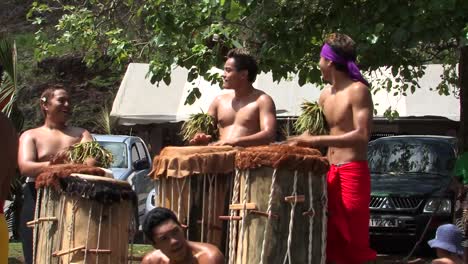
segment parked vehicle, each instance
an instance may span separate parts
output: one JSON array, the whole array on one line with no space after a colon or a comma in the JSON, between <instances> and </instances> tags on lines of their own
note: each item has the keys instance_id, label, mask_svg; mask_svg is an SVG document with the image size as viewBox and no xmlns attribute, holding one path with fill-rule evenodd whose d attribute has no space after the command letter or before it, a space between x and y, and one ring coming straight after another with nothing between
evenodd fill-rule
<instances>
[{"instance_id":1,"label":"parked vehicle","mask_svg":"<svg viewBox=\"0 0 468 264\"><path fill-rule=\"evenodd\" d=\"M370 220L370 229L371 243L390 239L415 244L423 234L425 227L427 231L421 244L423 248L427 246L427 239L434 237L435 231L439 225L452 221L455 196L450 187L453 182L453 170L456 158L456 139L452 137L438 136L392 136L377 139L369 143L368 157L371 174L371 200L369 206L371 215Z\"/></svg>"},{"instance_id":2,"label":"parked vehicle","mask_svg":"<svg viewBox=\"0 0 468 264\"><path fill-rule=\"evenodd\" d=\"M145 206L148 194L154 187L154 184L151 179L147 177L152 165L152 160L146 145L144 141L139 137L122 135L99 135L93 134L94 139L103 147L113 153L114 160L110 168L112 171L114 178L119 180L128 181L138 196L138 211L140 226L143 219L145 211Z\"/></svg>"}]
</instances>

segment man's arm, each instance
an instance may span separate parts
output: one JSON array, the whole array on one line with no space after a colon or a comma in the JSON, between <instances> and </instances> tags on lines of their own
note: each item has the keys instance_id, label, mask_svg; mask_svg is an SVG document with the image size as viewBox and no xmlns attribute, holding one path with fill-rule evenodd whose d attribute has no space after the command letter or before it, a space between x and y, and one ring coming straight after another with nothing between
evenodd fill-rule
<instances>
[{"instance_id":1,"label":"man's arm","mask_svg":"<svg viewBox=\"0 0 468 264\"><path fill-rule=\"evenodd\" d=\"M17 158L18 140L16 132L13 126L8 119L4 114L0 112L0 144L1 148L0 155L0 202L6 199L9 193L10 189L10 180L14 177L17 166Z\"/></svg>"},{"instance_id":2,"label":"man's arm","mask_svg":"<svg viewBox=\"0 0 468 264\"><path fill-rule=\"evenodd\" d=\"M297 137L298 145L303 145L313 147L325 146L338 147L351 147L357 144L367 144L370 136L370 127L372 123L373 109L373 105L371 95L367 87L363 85L357 85L352 87L353 91L350 91L351 99L350 97L353 116L353 123L354 129L341 135L306 136L306 135Z\"/></svg>"},{"instance_id":3,"label":"man's arm","mask_svg":"<svg viewBox=\"0 0 468 264\"><path fill-rule=\"evenodd\" d=\"M276 136L276 112L275 105L271 97L265 94L262 94L257 101L259 105L259 111L260 131L254 134L248 136L240 137L234 140L232 145L237 146L248 146L263 145L268 144L274 141Z\"/></svg>"},{"instance_id":4,"label":"man's arm","mask_svg":"<svg viewBox=\"0 0 468 264\"><path fill-rule=\"evenodd\" d=\"M50 162L37 162L37 151L34 138L29 131L24 132L19 139L18 162L19 168L22 175L28 177L36 177L40 173L42 169L50 165Z\"/></svg>"}]
</instances>

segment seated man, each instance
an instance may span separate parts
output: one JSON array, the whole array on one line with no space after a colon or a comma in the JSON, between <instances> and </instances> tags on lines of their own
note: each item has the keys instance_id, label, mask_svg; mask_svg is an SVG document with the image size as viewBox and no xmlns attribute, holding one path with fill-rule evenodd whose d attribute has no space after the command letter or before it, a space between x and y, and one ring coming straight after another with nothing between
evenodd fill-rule
<instances>
[{"instance_id":1,"label":"seated man","mask_svg":"<svg viewBox=\"0 0 468 264\"><path fill-rule=\"evenodd\" d=\"M143 231L145 235L152 243L156 250L149 253L143 258L142 264L174 264L172 263L189 264L195 263L202 264L220 264L224 263L224 256L215 246L205 243L187 241L184 236L184 231L175 214L167 208L157 207L152 210L147 214L143 223Z\"/></svg>"},{"instance_id":2,"label":"seated man","mask_svg":"<svg viewBox=\"0 0 468 264\"><path fill-rule=\"evenodd\" d=\"M219 131L219 141L212 144L214 145L247 146L269 144L275 140L276 130L276 115L274 103L270 96L252 86L258 72L258 67L254 58L246 51L242 49L233 49L228 53L224 68L223 79L223 89L233 89L233 92L217 96L209 107L208 114L215 118ZM205 145L211 141L211 136L202 133L198 133L191 139L190 144Z\"/></svg>"}]
</instances>

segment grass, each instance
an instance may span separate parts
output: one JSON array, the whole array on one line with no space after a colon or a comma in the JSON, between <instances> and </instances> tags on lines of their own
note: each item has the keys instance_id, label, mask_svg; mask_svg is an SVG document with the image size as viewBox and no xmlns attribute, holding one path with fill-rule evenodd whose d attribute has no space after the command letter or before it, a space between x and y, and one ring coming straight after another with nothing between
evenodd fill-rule
<instances>
[{"instance_id":1,"label":"grass","mask_svg":"<svg viewBox=\"0 0 468 264\"><path fill-rule=\"evenodd\" d=\"M18 264L23 263L23 253L22 246L20 242L11 242L13 243L9 243L9 254L8 263L11 264ZM142 257L147 253L153 250L153 248L151 245L141 244L135 244L133 248L133 256L138 257ZM133 261L134 264L141 263L138 261ZM130 256L130 252L129 250L129 254Z\"/></svg>"},{"instance_id":2,"label":"grass","mask_svg":"<svg viewBox=\"0 0 468 264\"><path fill-rule=\"evenodd\" d=\"M9 243L9 264L19 264L23 263L23 253L21 243L17 242ZM403 263L398 261L402 260L402 256L390 255L379 255L376 262L372 264L388 264ZM151 245L141 244L135 244L133 250L133 255L136 257L142 257L147 253L153 250L153 248ZM137 264L141 262L138 261L133 261L133 264ZM430 259L425 259L426 263L430 263Z\"/></svg>"}]
</instances>

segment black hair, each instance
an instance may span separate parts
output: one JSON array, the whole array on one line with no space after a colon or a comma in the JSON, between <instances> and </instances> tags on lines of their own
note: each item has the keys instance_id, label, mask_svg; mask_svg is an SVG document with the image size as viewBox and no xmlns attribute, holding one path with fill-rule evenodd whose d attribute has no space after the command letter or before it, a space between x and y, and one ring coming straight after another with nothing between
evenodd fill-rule
<instances>
[{"instance_id":1,"label":"black hair","mask_svg":"<svg viewBox=\"0 0 468 264\"><path fill-rule=\"evenodd\" d=\"M227 57L228 58L233 58L235 63L236 71L248 70L248 78L249 82L253 83L255 80L258 73L258 67L257 63L255 59L249 52L247 49L239 48L235 48L237 49L232 49L228 52Z\"/></svg>"},{"instance_id":2,"label":"black hair","mask_svg":"<svg viewBox=\"0 0 468 264\"><path fill-rule=\"evenodd\" d=\"M147 213L143 222L142 226L143 232L147 238L148 239L154 244L155 242L153 239L153 229L158 226L167 221L167 220L171 220L175 222L176 224L180 226L180 224L178 220L176 215L170 210L166 208L162 207L156 207Z\"/></svg>"}]
</instances>

